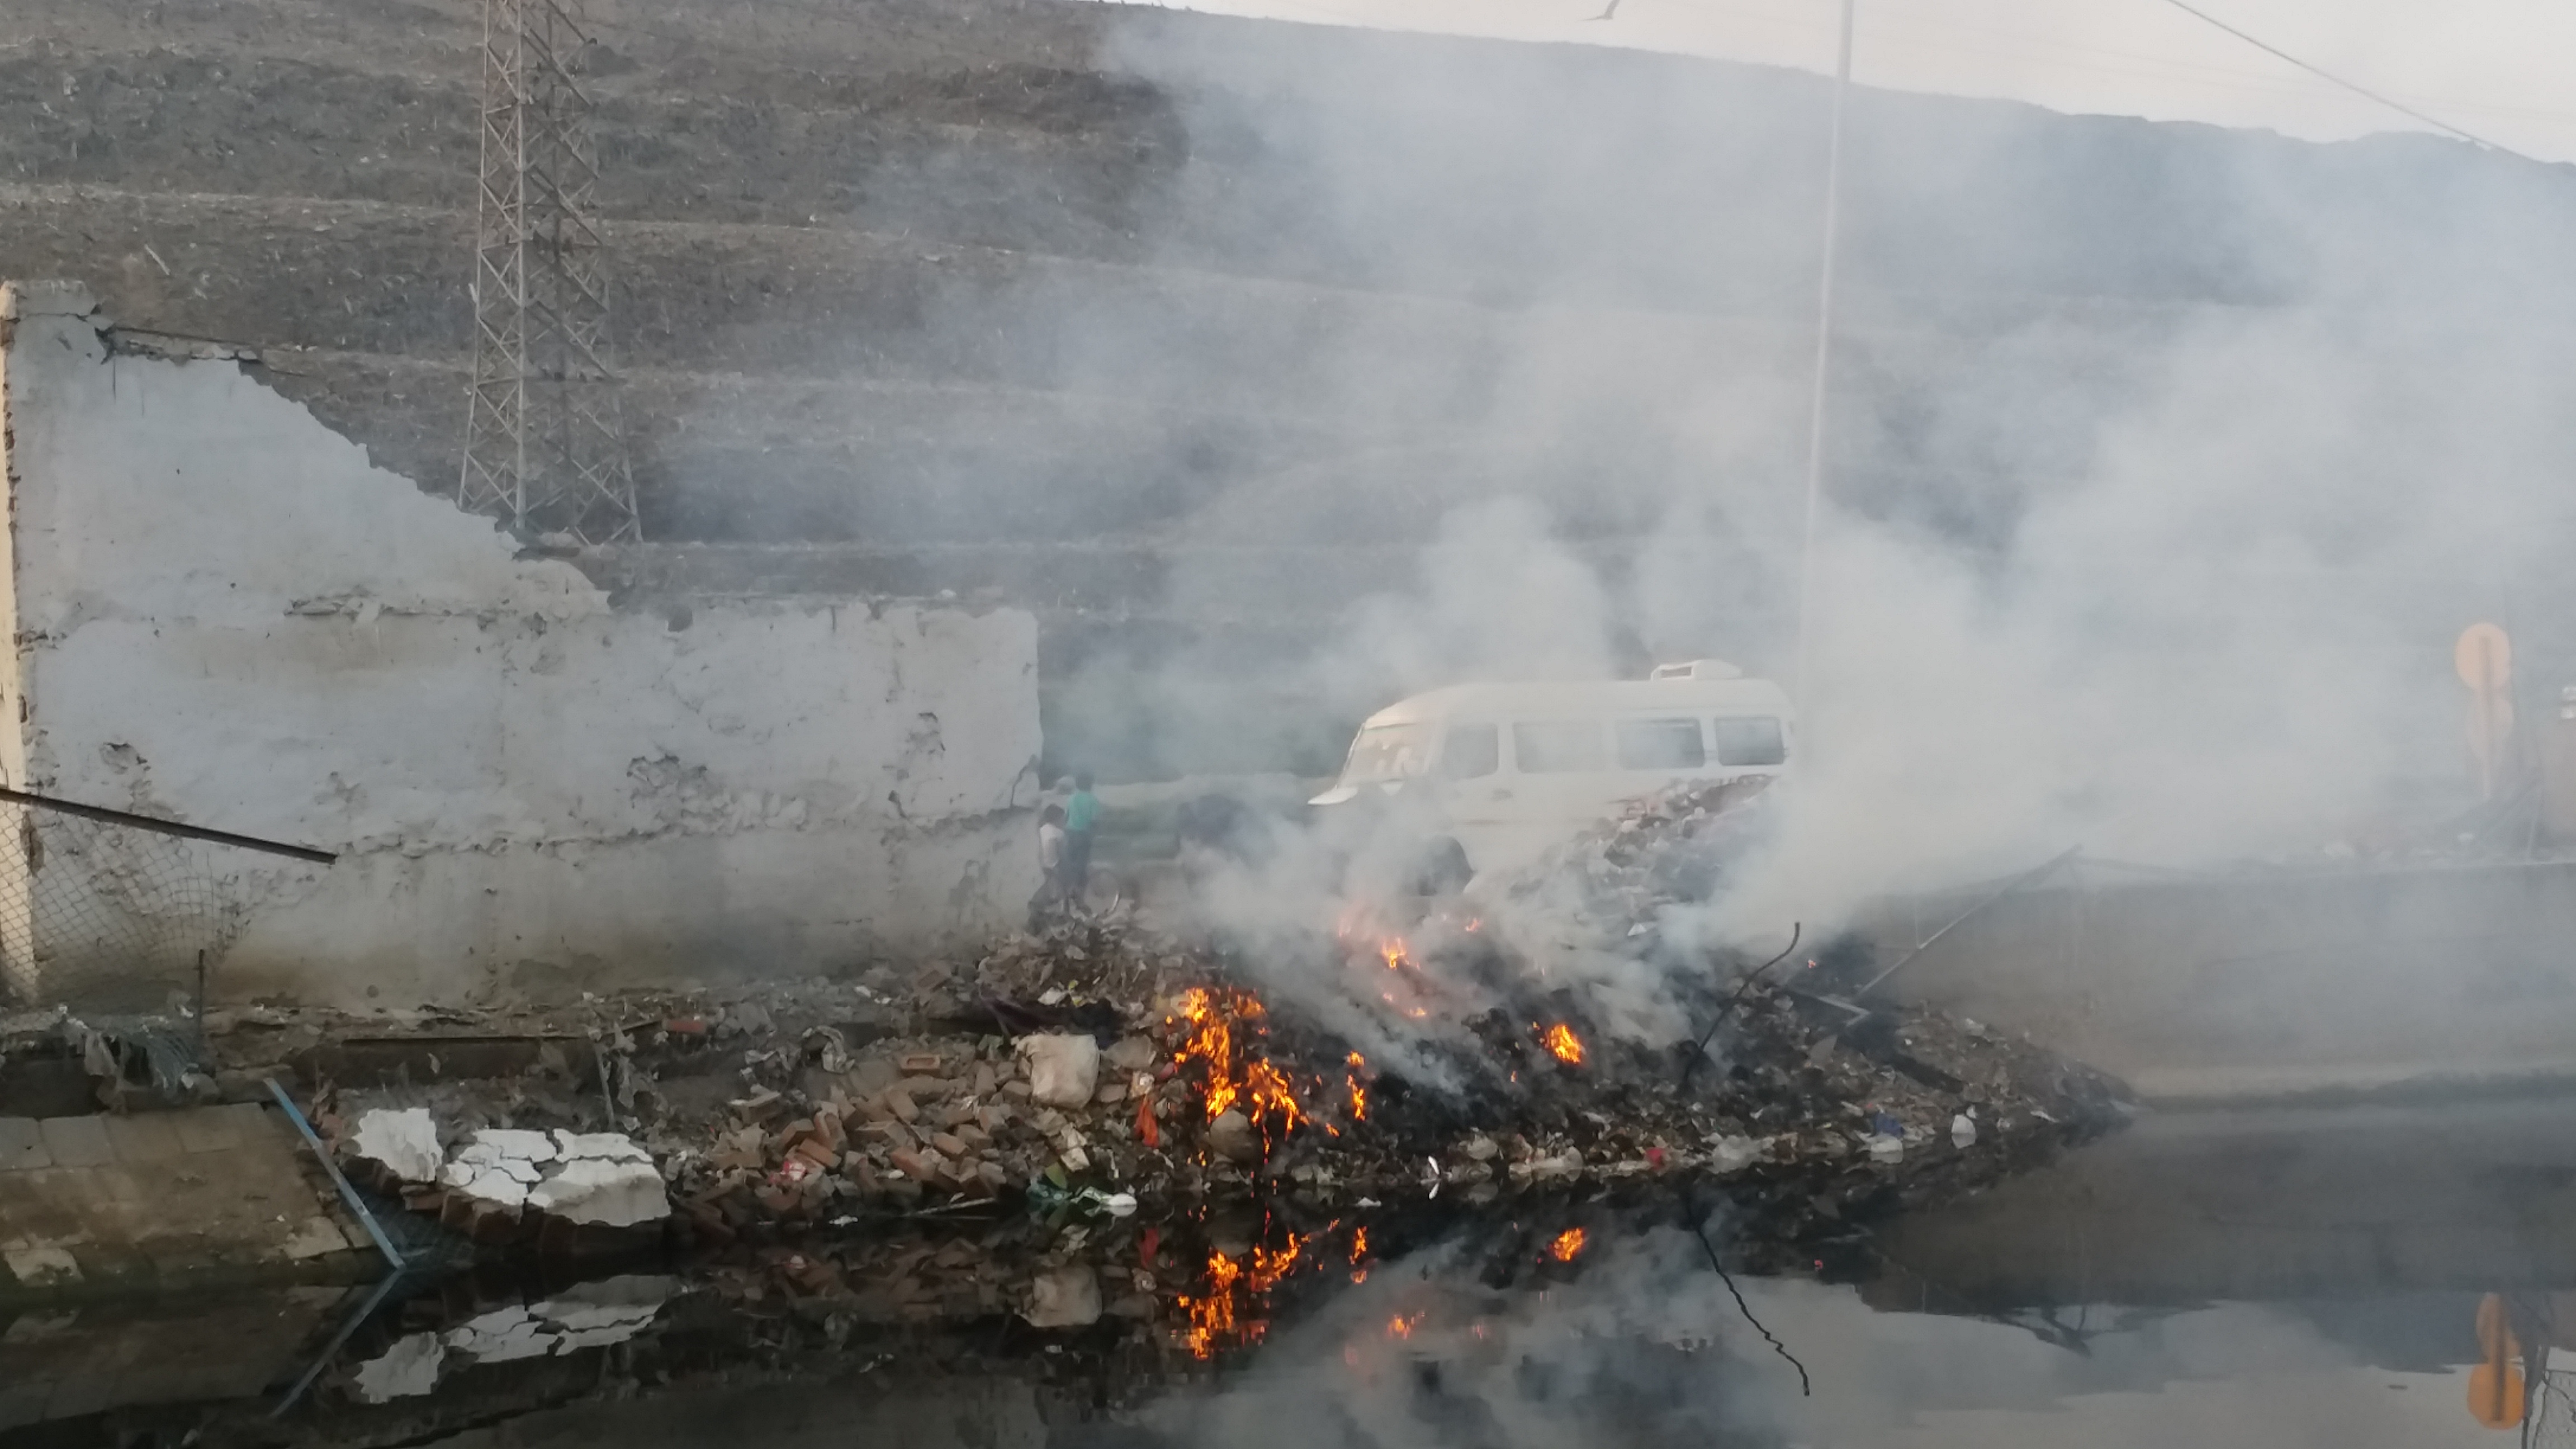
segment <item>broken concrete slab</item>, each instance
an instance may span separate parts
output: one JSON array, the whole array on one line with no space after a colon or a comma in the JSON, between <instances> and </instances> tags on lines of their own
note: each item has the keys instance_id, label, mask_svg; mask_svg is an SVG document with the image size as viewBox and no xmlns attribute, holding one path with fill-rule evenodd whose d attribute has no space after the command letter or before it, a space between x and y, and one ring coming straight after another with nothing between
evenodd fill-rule
<instances>
[{"instance_id":1,"label":"broken concrete slab","mask_svg":"<svg viewBox=\"0 0 2576 1449\"><path fill-rule=\"evenodd\" d=\"M404 1336L376 1358L360 1365L355 1375L354 1389L361 1402L381 1405L397 1398L427 1395L435 1390L446 1353L446 1345L436 1333L424 1331Z\"/></svg>"},{"instance_id":2,"label":"broken concrete slab","mask_svg":"<svg viewBox=\"0 0 2576 1449\"><path fill-rule=\"evenodd\" d=\"M182 1156L186 1150L168 1114L155 1112L105 1117L106 1131L117 1161L138 1164Z\"/></svg>"},{"instance_id":3,"label":"broken concrete slab","mask_svg":"<svg viewBox=\"0 0 2576 1449\"><path fill-rule=\"evenodd\" d=\"M52 1159L44 1143L41 1127L34 1118L0 1118L0 1172L52 1167Z\"/></svg>"},{"instance_id":4,"label":"broken concrete slab","mask_svg":"<svg viewBox=\"0 0 2576 1449\"><path fill-rule=\"evenodd\" d=\"M502 1166L474 1164L460 1160L446 1165L442 1170L440 1181L446 1186L466 1195L504 1208L517 1208L525 1204L529 1185Z\"/></svg>"},{"instance_id":5,"label":"broken concrete slab","mask_svg":"<svg viewBox=\"0 0 2576 1449\"><path fill-rule=\"evenodd\" d=\"M559 1129L552 1134L557 1154L564 1161L587 1159L651 1163L651 1155L626 1134L613 1132L577 1134Z\"/></svg>"},{"instance_id":6,"label":"broken concrete slab","mask_svg":"<svg viewBox=\"0 0 2576 1449\"><path fill-rule=\"evenodd\" d=\"M65 1168L95 1167L117 1160L117 1153L110 1141L104 1119L98 1115L44 1119L40 1124L46 1149L55 1166Z\"/></svg>"},{"instance_id":7,"label":"broken concrete slab","mask_svg":"<svg viewBox=\"0 0 2576 1449\"><path fill-rule=\"evenodd\" d=\"M0 1256L22 1288L44 1289L76 1285L84 1279L76 1261L66 1249L50 1246L32 1246L6 1250Z\"/></svg>"},{"instance_id":8,"label":"broken concrete slab","mask_svg":"<svg viewBox=\"0 0 2576 1449\"><path fill-rule=\"evenodd\" d=\"M381 1109L368 1112L359 1119L350 1144L357 1158L376 1163L404 1182L423 1183L438 1181L445 1158L434 1119L426 1108Z\"/></svg>"},{"instance_id":9,"label":"broken concrete slab","mask_svg":"<svg viewBox=\"0 0 2576 1449\"><path fill-rule=\"evenodd\" d=\"M547 1133L532 1130L487 1128L475 1131L470 1142L458 1149L455 1160L476 1165L489 1165L512 1160L534 1164L552 1162L559 1157L555 1139Z\"/></svg>"},{"instance_id":10,"label":"broken concrete slab","mask_svg":"<svg viewBox=\"0 0 2576 1449\"><path fill-rule=\"evenodd\" d=\"M317 1215L305 1220L283 1246L282 1251L289 1261L299 1263L353 1250L358 1246L328 1217Z\"/></svg>"},{"instance_id":11,"label":"broken concrete slab","mask_svg":"<svg viewBox=\"0 0 2576 1449\"><path fill-rule=\"evenodd\" d=\"M586 1157L570 1163L528 1193L528 1206L578 1224L614 1227L629 1227L666 1218L670 1211L667 1191L661 1175L649 1162L615 1162Z\"/></svg>"},{"instance_id":12,"label":"broken concrete slab","mask_svg":"<svg viewBox=\"0 0 2576 1449\"><path fill-rule=\"evenodd\" d=\"M105 1117L51 1119L10 1133L19 1160L46 1162L0 1173L0 1250L8 1272L0 1281L0 1298L270 1277L348 1281L364 1275L372 1256L352 1250L353 1228L340 1220L337 1200L300 1166L298 1141L281 1120L247 1105L166 1112L167 1131L118 1129ZM229 1142L229 1148L170 1153L171 1144ZM57 1159L55 1147L93 1161L71 1166Z\"/></svg>"},{"instance_id":13,"label":"broken concrete slab","mask_svg":"<svg viewBox=\"0 0 2576 1449\"><path fill-rule=\"evenodd\" d=\"M230 1107L216 1107L191 1112L170 1114L183 1146L191 1154L218 1152L238 1147L243 1141L243 1124Z\"/></svg>"}]
</instances>

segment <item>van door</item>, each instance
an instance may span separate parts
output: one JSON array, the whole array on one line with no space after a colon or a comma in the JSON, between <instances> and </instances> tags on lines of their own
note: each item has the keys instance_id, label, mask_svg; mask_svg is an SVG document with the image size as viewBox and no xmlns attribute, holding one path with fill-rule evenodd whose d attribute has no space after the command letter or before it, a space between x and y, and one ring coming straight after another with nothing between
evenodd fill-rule
<instances>
[{"instance_id":1,"label":"van door","mask_svg":"<svg viewBox=\"0 0 2576 1449\"><path fill-rule=\"evenodd\" d=\"M1505 823L1517 799L1503 767L1501 728L1493 723L1458 722L1443 728L1434 773L1443 815L1472 863L1482 870L1480 847L1494 827Z\"/></svg>"},{"instance_id":2,"label":"van door","mask_svg":"<svg viewBox=\"0 0 2576 1449\"><path fill-rule=\"evenodd\" d=\"M1475 843L1465 842L1479 871L1525 863L1602 815L1597 805L1610 764L1607 723L1597 717L1513 721L1502 727L1503 767L1480 804L1480 833L1488 843L1481 856Z\"/></svg>"}]
</instances>

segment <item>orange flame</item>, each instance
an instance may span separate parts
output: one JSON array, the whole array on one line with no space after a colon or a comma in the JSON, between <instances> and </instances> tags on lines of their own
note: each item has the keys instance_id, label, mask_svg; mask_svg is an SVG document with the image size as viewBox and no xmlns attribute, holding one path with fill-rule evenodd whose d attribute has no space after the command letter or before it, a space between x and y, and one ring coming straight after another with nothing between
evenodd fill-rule
<instances>
[{"instance_id":1,"label":"orange flame","mask_svg":"<svg viewBox=\"0 0 2576 1449\"><path fill-rule=\"evenodd\" d=\"M1397 1315L1389 1320L1386 1331L1388 1337L1398 1339L1410 1339L1415 1328L1427 1314L1422 1310L1410 1315Z\"/></svg>"},{"instance_id":2,"label":"orange flame","mask_svg":"<svg viewBox=\"0 0 2576 1449\"><path fill-rule=\"evenodd\" d=\"M1282 1132L1307 1120L1285 1075L1265 1059L1255 1058L1238 1062L1234 1028L1239 1022L1250 1036L1266 1035L1266 1008L1256 995L1239 989L1196 987L1182 995L1175 1014L1190 1025L1189 1037L1174 1051L1175 1061L1204 1063L1208 1074L1203 1103L1205 1115L1210 1121L1236 1105L1257 1128L1275 1122Z\"/></svg>"},{"instance_id":3,"label":"orange flame","mask_svg":"<svg viewBox=\"0 0 2576 1449\"><path fill-rule=\"evenodd\" d=\"M1353 1123L1366 1120L1367 1094L1358 1074L1366 1069L1366 1062L1361 1054L1355 1051L1348 1054L1347 1063L1351 1071L1346 1073L1346 1084L1349 1095L1349 1118Z\"/></svg>"},{"instance_id":4,"label":"orange flame","mask_svg":"<svg viewBox=\"0 0 2576 1449\"><path fill-rule=\"evenodd\" d=\"M1377 950L1388 970L1399 970L1411 964L1407 944L1401 936L1390 936L1382 939Z\"/></svg>"},{"instance_id":5,"label":"orange flame","mask_svg":"<svg viewBox=\"0 0 2576 1449\"><path fill-rule=\"evenodd\" d=\"M1571 1065L1581 1065L1585 1059L1585 1046L1566 1023L1558 1023L1546 1029L1542 1037L1542 1042L1550 1052L1562 1061Z\"/></svg>"},{"instance_id":6,"label":"orange flame","mask_svg":"<svg viewBox=\"0 0 2576 1449\"><path fill-rule=\"evenodd\" d=\"M1222 1350L1257 1343L1266 1333L1268 1321L1257 1312L1266 1307L1266 1295L1291 1272L1300 1255L1305 1239L1291 1234L1284 1248L1275 1253L1256 1245L1242 1262L1220 1251L1210 1249L1207 1266L1208 1292L1202 1296L1180 1295L1175 1301L1188 1317L1188 1326L1181 1331L1181 1341L1193 1356L1206 1361Z\"/></svg>"},{"instance_id":7,"label":"orange flame","mask_svg":"<svg viewBox=\"0 0 2576 1449\"><path fill-rule=\"evenodd\" d=\"M1584 1229L1578 1227L1568 1229L1558 1235L1549 1245L1548 1252L1558 1263L1571 1263L1585 1248L1587 1235Z\"/></svg>"}]
</instances>

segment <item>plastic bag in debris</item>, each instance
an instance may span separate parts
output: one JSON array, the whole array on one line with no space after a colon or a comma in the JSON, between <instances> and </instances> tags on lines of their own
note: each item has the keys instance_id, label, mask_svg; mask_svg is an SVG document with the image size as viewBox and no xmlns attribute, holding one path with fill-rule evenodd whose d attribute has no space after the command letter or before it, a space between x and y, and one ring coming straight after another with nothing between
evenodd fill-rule
<instances>
[{"instance_id":1,"label":"plastic bag in debris","mask_svg":"<svg viewBox=\"0 0 2576 1449\"><path fill-rule=\"evenodd\" d=\"M1027 1060L1031 1100L1043 1106L1076 1107L1090 1103L1096 1091L1100 1056L1096 1041L1087 1034L1046 1034L1021 1037L1016 1049Z\"/></svg>"},{"instance_id":2,"label":"plastic bag in debris","mask_svg":"<svg viewBox=\"0 0 2576 1449\"><path fill-rule=\"evenodd\" d=\"M1138 1200L1131 1192L1107 1193L1096 1187L1071 1188L1055 1180L1061 1174L1051 1171L1030 1183L1027 1192L1028 1200L1041 1211L1049 1213L1068 1208L1089 1214L1104 1214L1113 1218L1125 1218L1137 1212Z\"/></svg>"}]
</instances>

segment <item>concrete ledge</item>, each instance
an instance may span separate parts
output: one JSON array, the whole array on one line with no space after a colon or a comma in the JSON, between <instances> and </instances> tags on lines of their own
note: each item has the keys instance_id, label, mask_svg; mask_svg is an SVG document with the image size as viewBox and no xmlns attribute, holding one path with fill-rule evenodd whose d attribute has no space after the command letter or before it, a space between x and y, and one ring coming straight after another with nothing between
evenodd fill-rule
<instances>
[{"instance_id":1,"label":"concrete ledge","mask_svg":"<svg viewBox=\"0 0 2576 1449\"><path fill-rule=\"evenodd\" d=\"M2398 869L2129 878L2080 869L2071 880L1990 901L1891 978L1882 992L2014 1031L2115 1075L2156 1103L2327 1100L2404 1092L2455 1095L2473 1083L2527 1092L2576 1074L2576 884L2576 860ZM1889 963L1989 892L1889 903L1861 928Z\"/></svg>"},{"instance_id":2,"label":"concrete ledge","mask_svg":"<svg viewBox=\"0 0 2576 1449\"><path fill-rule=\"evenodd\" d=\"M299 1147L288 1126L257 1104L238 1104L133 1117L0 1118L0 1305L17 1298L140 1292L273 1281L354 1281L370 1274L376 1262L367 1240L298 1158Z\"/></svg>"}]
</instances>

